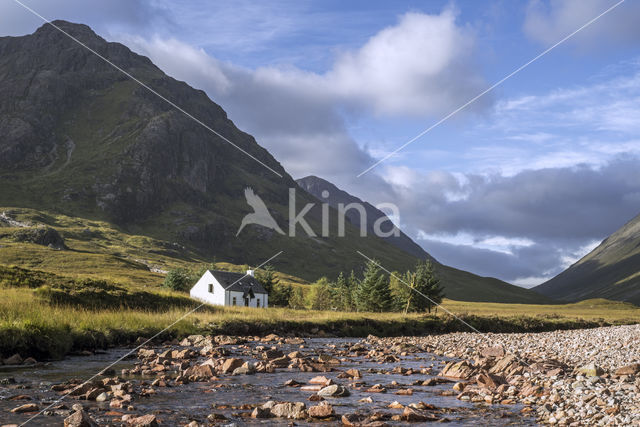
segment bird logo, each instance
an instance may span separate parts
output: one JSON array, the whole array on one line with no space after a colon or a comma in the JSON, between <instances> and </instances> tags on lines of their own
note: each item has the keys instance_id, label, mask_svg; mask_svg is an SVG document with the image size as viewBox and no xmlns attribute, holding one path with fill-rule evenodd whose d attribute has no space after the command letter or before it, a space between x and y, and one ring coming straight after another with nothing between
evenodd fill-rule
<instances>
[{"instance_id":1,"label":"bird logo","mask_svg":"<svg viewBox=\"0 0 640 427\"><path fill-rule=\"evenodd\" d=\"M241 224L236 234L236 238L246 225L255 224L274 230L281 234L285 234L271 215L262 199L254 193L253 189L248 187L243 191L248 205L252 207L254 212L246 215L242 220Z\"/></svg>"}]
</instances>

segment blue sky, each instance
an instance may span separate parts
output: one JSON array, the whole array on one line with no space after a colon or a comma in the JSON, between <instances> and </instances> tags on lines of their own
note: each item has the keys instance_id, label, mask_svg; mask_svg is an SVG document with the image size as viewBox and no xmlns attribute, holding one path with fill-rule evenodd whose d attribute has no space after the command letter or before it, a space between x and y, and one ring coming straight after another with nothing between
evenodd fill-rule
<instances>
[{"instance_id":1,"label":"blue sky","mask_svg":"<svg viewBox=\"0 0 640 427\"><path fill-rule=\"evenodd\" d=\"M150 58L167 73L207 92L241 128L251 133L297 178L313 173L372 203L392 202L399 205L403 230L443 263L530 287L558 273L640 212L640 25L640 1L629 0L495 89L465 110L360 178L358 174L394 149L616 3L612 0L430 1L271 1L115 1L109 2L23 0L45 17L86 23L108 40L119 41ZM0 5L3 35L30 34L42 23L10 0Z\"/></svg>"}]
</instances>

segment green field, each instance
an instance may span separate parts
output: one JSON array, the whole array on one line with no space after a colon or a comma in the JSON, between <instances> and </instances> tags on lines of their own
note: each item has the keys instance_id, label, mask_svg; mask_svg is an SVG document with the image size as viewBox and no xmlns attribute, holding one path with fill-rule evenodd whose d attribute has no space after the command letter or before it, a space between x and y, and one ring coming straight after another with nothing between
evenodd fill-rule
<instances>
[{"instance_id":1,"label":"green field","mask_svg":"<svg viewBox=\"0 0 640 427\"><path fill-rule=\"evenodd\" d=\"M169 291L160 286L165 276L158 271L180 267L195 270L211 266L212 261L200 258L185 248L144 236L128 234L108 223L20 209L19 221L54 226L64 239L67 250L58 250L39 244L15 240L15 232L26 227L8 226L0 227L0 351L4 357L17 352L42 358L58 358L72 351L130 344L140 337L149 337L169 327L159 338L168 339L195 333L236 334L284 334L349 336L384 335L411 335L469 330L468 326L441 309L431 314L373 313L297 310L283 308L249 309L236 307L218 308L206 306L173 325L176 321L198 305L186 293ZM480 331L506 332L551 330L640 322L640 309L630 304L599 300L563 305L479 303L445 300L443 306ZM278 273L281 282L308 291L309 283L294 276ZM218 261L213 268L243 272L249 267Z\"/></svg>"}]
</instances>

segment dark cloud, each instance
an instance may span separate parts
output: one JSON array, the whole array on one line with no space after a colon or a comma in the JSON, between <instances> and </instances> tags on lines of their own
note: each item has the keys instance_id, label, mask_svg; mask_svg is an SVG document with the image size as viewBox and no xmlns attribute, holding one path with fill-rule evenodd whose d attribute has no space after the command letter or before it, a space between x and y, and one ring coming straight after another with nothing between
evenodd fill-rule
<instances>
[{"instance_id":1,"label":"dark cloud","mask_svg":"<svg viewBox=\"0 0 640 427\"><path fill-rule=\"evenodd\" d=\"M554 44L595 18L618 2L617 0L530 0L527 10L524 26L525 33L532 39L548 45ZM616 47L622 45L633 45L640 41L640 27L637 20L640 15L640 3L636 1L627 1L617 7L574 36L569 42L583 50L589 50Z\"/></svg>"}]
</instances>

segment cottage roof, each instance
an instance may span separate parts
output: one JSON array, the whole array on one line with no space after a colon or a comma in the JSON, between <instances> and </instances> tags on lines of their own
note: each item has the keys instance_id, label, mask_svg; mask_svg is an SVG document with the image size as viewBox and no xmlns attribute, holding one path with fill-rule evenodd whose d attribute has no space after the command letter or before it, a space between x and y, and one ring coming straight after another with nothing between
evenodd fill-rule
<instances>
[{"instance_id":1,"label":"cottage roof","mask_svg":"<svg viewBox=\"0 0 640 427\"><path fill-rule=\"evenodd\" d=\"M241 273L228 272L222 271L209 271L225 290L242 292L246 293L250 291L254 293L267 294L267 292L257 279L255 277Z\"/></svg>"}]
</instances>

